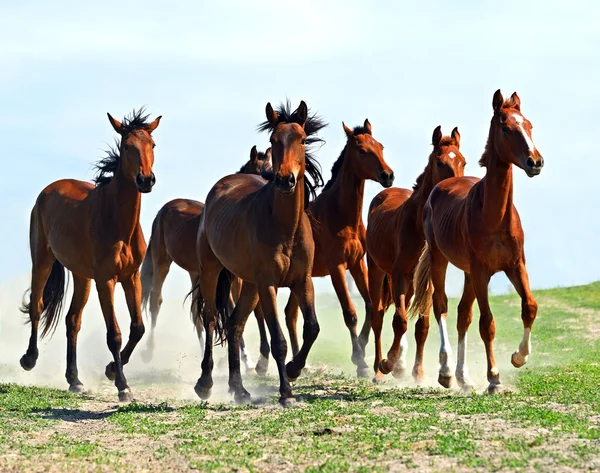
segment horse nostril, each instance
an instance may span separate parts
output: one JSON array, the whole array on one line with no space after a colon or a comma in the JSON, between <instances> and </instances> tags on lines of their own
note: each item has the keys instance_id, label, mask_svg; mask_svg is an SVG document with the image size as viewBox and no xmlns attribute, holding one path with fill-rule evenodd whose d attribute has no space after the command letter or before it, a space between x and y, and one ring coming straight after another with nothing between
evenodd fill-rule
<instances>
[{"instance_id":1,"label":"horse nostril","mask_svg":"<svg viewBox=\"0 0 600 473\"><path fill-rule=\"evenodd\" d=\"M154 173L152 171L151 176L151 184L152 186L155 185L156 181L156 178Z\"/></svg>"},{"instance_id":2,"label":"horse nostril","mask_svg":"<svg viewBox=\"0 0 600 473\"><path fill-rule=\"evenodd\" d=\"M544 166L544 160L542 156L538 162L538 167L541 168Z\"/></svg>"},{"instance_id":3,"label":"horse nostril","mask_svg":"<svg viewBox=\"0 0 600 473\"><path fill-rule=\"evenodd\" d=\"M526 165L530 168L534 168L535 166L535 161L530 157L529 157L526 162Z\"/></svg>"},{"instance_id":4,"label":"horse nostril","mask_svg":"<svg viewBox=\"0 0 600 473\"><path fill-rule=\"evenodd\" d=\"M294 186L296 180L294 175L293 173L287 176L287 182L290 188Z\"/></svg>"}]
</instances>

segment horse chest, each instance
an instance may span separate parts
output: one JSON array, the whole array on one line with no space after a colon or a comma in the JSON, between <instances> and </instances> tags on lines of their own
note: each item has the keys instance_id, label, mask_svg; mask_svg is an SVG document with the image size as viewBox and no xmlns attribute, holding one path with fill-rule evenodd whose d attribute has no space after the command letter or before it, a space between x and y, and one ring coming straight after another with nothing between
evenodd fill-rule
<instances>
[{"instance_id":1,"label":"horse chest","mask_svg":"<svg viewBox=\"0 0 600 473\"><path fill-rule=\"evenodd\" d=\"M515 239L511 236L509 232L501 232L495 235L487 237L479 242L477 252L479 257L489 269L495 272L511 267L519 257L519 246Z\"/></svg>"}]
</instances>

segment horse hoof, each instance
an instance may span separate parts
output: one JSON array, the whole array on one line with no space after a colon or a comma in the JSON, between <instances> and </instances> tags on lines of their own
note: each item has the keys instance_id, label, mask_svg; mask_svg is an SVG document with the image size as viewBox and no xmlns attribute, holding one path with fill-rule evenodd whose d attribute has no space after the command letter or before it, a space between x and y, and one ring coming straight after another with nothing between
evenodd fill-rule
<instances>
[{"instance_id":1,"label":"horse hoof","mask_svg":"<svg viewBox=\"0 0 600 473\"><path fill-rule=\"evenodd\" d=\"M258 376L266 376L268 369L268 367L269 359L261 355L255 369Z\"/></svg>"},{"instance_id":2,"label":"horse hoof","mask_svg":"<svg viewBox=\"0 0 600 473\"><path fill-rule=\"evenodd\" d=\"M280 402L281 406L285 408L292 407L295 405L296 401L294 397L289 397L283 398L284 397L280 398Z\"/></svg>"},{"instance_id":3,"label":"horse hoof","mask_svg":"<svg viewBox=\"0 0 600 473\"><path fill-rule=\"evenodd\" d=\"M111 381L115 381L116 373L115 367L115 363L114 362L110 362L106 367L105 372L105 376Z\"/></svg>"},{"instance_id":4,"label":"horse hoof","mask_svg":"<svg viewBox=\"0 0 600 473\"><path fill-rule=\"evenodd\" d=\"M383 359L383 360L379 362L378 368L380 372L384 375L385 375L389 374L391 370L387 368L387 359Z\"/></svg>"},{"instance_id":5,"label":"horse hoof","mask_svg":"<svg viewBox=\"0 0 600 473\"><path fill-rule=\"evenodd\" d=\"M444 376L440 374L438 377L438 383L445 388L449 389L452 385L452 381L453 377L451 376Z\"/></svg>"},{"instance_id":6,"label":"horse hoof","mask_svg":"<svg viewBox=\"0 0 600 473\"><path fill-rule=\"evenodd\" d=\"M134 402L134 399L130 389L128 387L127 389L121 390L118 392L119 402L125 403L129 403Z\"/></svg>"},{"instance_id":7,"label":"horse hoof","mask_svg":"<svg viewBox=\"0 0 600 473\"><path fill-rule=\"evenodd\" d=\"M153 356L153 352L151 350L145 349L147 350L142 351L141 356L142 360L144 363L148 363L151 361L152 361Z\"/></svg>"},{"instance_id":8,"label":"horse hoof","mask_svg":"<svg viewBox=\"0 0 600 473\"><path fill-rule=\"evenodd\" d=\"M405 368L403 367L398 367L396 366L392 372L392 376L397 379L400 379L404 377L405 373Z\"/></svg>"},{"instance_id":9,"label":"horse hoof","mask_svg":"<svg viewBox=\"0 0 600 473\"><path fill-rule=\"evenodd\" d=\"M287 376L290 382L296 381L297 379L300 375L302 370L295 367L293 361L292 361L288 363L287 362L286 369Z\"/></svg>"},{"instance_id":10,"label":"horse hoof","mask_svg":"<svg viewBox=\"0 0 600 473\"><path fill-rule=\"evenodd\" d=\"M423 384L424 380L424 374L422 369L413 369L412 374L414 381L416 385L420 385Z\"/></svg>"},{"instance_id":11,"label":"horse hoof","mask_svg":"<svg viewBox=\"0 0 600 473\"><path fill-rule=\"evenodd\" d=\"M371 373L370 369L368 367L364 367L362 368L357 368L357 377L360 378L366 378L370 377Z\"/></svg>"},{"instance_id":12,"label":"horse hoof","mask_svg":"<svg viewBox=\"0 0 600 473\"><path fill-rule=\"evenodd\" d=\"M494 395L501 394L504 390L504 388L502 384L493 384L491 382L487 389L487 394Z\"/></svg>"},{"instance_id":13,"label":"horse hoof","mask_svg":"<svg viewBox=\"0 0 600 473\"><path fill-rule=\"evenodd\" d=\"M249 392L244 389L244 390L237 392L235 392L234 397L234 401L236 405L240 405L247 404L251 402L251 396Z\"/></svg>"},{"instance_id":14,"label":"horse hoof","mask_svg":"<svg viewBox=\"0 0 600 473\"><path fill-rule=\"evenodd\" d=\"M385 380L385 375L379 371L378 370L372 380L373 383L376 384L380 384L384 382Z\"/></svg>"},{"instance_id":15,"label":"horse hoof","mask_svg":"<svg viewBox=\"0 0 600 473\"><path fill-rule=\"evenodd\" d=\"M35 367L37 359L33 357L26 354L21 357L20 362L21 365L24 370L29 371Z\"/></svg>"},{"instance_id":16,"label":"horse hoof","mask_svg":"<svg viewBox=\"0 0 600 473\"><path fill-rule=\"evenodd\" d=\"M516 368L520 368L524 365L525 365L527 361L527 357L523 356L518 352L514 352L511 357L511 361L512 365Z\"/></svg>"},{"instance_id":17,"label":"horse hoof","mask_svg":"<svg viewBox=\"0 0 600 473\"><path fill-rule=\"evenodd\" d=\"M202 386L197 383L194 388L194 390L198 397L203 400L207 400L210 398L211 394L211 388L207 388Z\"/></svg>"},{"instance_id":18,"label":"horse hoof","mask_svg":"<svg viewBox=\"0 0 600 473\"><path fill-rule=\"evenodd\" d=\"M69 390L71 393L80 394L84 393L85 391L84 385L81 383L75 383L77 384L72 384L69 386Z\"/></svg>"}]
</instances>

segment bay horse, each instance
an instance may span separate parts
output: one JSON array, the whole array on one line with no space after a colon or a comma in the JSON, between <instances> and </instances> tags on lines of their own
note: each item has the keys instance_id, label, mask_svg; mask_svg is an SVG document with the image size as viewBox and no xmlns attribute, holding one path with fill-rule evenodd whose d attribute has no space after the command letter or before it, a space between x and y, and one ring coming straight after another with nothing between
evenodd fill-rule
<instances>
[{"instance_id":1,"label":"bay horse","mask_svg":"<svg viewBox=\"0 0 600 473\"><path fill-rule=\"evenodd\" d=\"M81 325L82 312L90 294L91 280L95 281L107 330L107 343L114 360L106 368L106 377L115 381L120 401L133 400L123 369L144 332L140 303L141 291L139 268L145 255L146 245L140 223L141 193L150 193L156 181L153 170L155 144L151 134L160 124L160 116L150 123L142 108L120 122L107 113L109 121L120 137L116 149L111 149L106 157L98 163L94 184L71 179L59 180L47 186L38 197L31 213L30 238L32 269L30 301L20 309L30 317L31 335L27 351L20 361L24 370L31 370L35 366L38 356L37 340L40 318L43 324L42 337L54 332L58 323L65 292L65 268L73 274L74 292L66 318L67 336L67 362L66 377L71 392L82 392L84 388L78 376L76 356L78 335ZM129 340L121 353L122 339L114 308L114 289L118 281L123 287L131 319Z\"/></svg>"},{"instance_id":2,"label":"bay horse","mask_svg":"<svg viewBox=\"0 0 600 473\"><path fill-rule=\"evenodd\" d=\"M271 131L273 174L270 182L253 175L236 174L224 177L215 184L207 196L204 213L198 232L197 247L200 271L200 295L197 302L203 306L203 319L206 332L206 345L201 375L195 387L197 395L204 399L209 397L213 383L212 376L212 350L215 327L219 338L227 337L229 353L229 385L236 402L244 402L251 397L242 384L239 355L240 340L247 317L258 302L258 296L270 332L272 354L277 364L280 380L280 403L285 406L295 403L289 381L298 377L305 365L308 354L319 332L314 303L314 290L311 277L314 253L314 242L310 222L304 210L322 179L318 164L310 152L310 144L322 141L316 135L326 124L318 117L310 113L304 100L292 113L289 101L275 111L269 102L266 107L266 121L259 126L259 131ZM287 346L278 318L276 296L279 287L289 287L298 299L304 318L304 344L292 361L285 365ZM228 311L228 298L231 273L244 281L239 299L232 314Z\"/></svg>"},{"instance_id":3,"label":"bay horse","mask_svg":"<svg viewBox=\"0 0 600 473\"><path fill-rule=\"evenodd\" d=\"M315 254L312 272L312 277L321 277L330 275L333 286L341 306L345 323L350 333L352 344L352 361L357 367L358 377L368 377L370 371L364 359L364 350L367 343L371 325L368 315L370 311L370 300L367 282L367 270L364 259L366 248L366 232L362 217L362 212L365 181L369 179L378 182L384 187L390 187L394 179L394 173L383 158L383 146L372 135L372 126L367 118L363 125L351 129L342 123L347 140L346 145L333 166L331 179L325 186L323 192L310 203L307 210L310 219L315 245ZM366 317L359 337L357 333L358 322L355 308L349 295L346 279L346 270L349 270L365 303ZM298 303L295 294L291 294L285 310L287 326L294 356L299 352L296 325L298 314Z\"/></svg>"},{"instance_id":4,"label":"bay horse","mask_svg":"<svg viewBox=\"0 0 600 473\"><path fill-rule=\"evenodd\" d=\"M173 262L189 273L193 285L198 277L198 261L196 253L196 239L204 205L199 201L187 199L174 199L163 206L156 215L152 225L152 231L147 250L141 269L142 297L142 308L151 313L151 327L145 350L142 354L145 362L149 362L152 358L155 345L155 329L162 301L162 287ZM255 366L247 353L242 339L242 357L248 370L255 369L259 375L265 374L268 367L269 347L263 315L258 306L255 312L260 334L260 360ZM250 159L240 168L239 173L259 175L270 170L271 149L259 153L254 145L250 152ZM202 349L204 348L204 327L199 317L192 313L192 317ZM232 290L239 295L242 282L236 281ZM197 304L192 304L193 313Z\"/></svg>"},{"instance_id":5,"label":"bay horse","mask_svg":"<svg viewBox=\"0 0 600 473\"><path fill-rule=\"evenodd\" d=\"M374 381L381 381L384 375L393 372L394 376L401 377L406 369L407 335L407 309L413 293L413 275L425 243L422 216L425 203L433 187L446 178L463 175L466 162L460 151L460 136L458 128L454 128L450 136L442 136L441 125L434 129L432 139L433 150L429 156L427 166L417 179L413 189L394 188L383 190L372 200L369 209L366 237L369 282L372 316L371 320L375 341ZM415 330L417 350L413 373L417 383L423 380L423 350L429 327L428 317L419 317ZM384 314L393 302L396 308L393 320L394 339L386 359L382 359L381 336Z\"/></svg>"},{"instance_id":6,"label":"bay horse","mask_svg":"<svg viewBox=\"0 0 600 473\"><path fill-rule=\"evenodd\" d=\"M537 312L537 306L530 289L524 254L524 234L518 213L513 203L513 165L519 166L530 178L539 175L544 164L543 158L532 139L532 125L521 112L521 102L516 92L506 101L498 89L493 96L493 113L487 143L479 164L487 169L484 179L472 177L458 177L444 180L432 190L424 209L423 222L427 242L415 273L415 296L410 314L429 314L432 304L440 329L441 339L439 383L448 388L452 384L451 353L446 326L447 310L447 298L445 292L445 275L448 261L464 272L464 291L458 307L458 358L455 374L458 385L467 391L474 386L469 376L466 361L467 331L472 319L472 305L476 298L480 309L479 330L486 349L488 390L490 394L501 391L500 374L495 362L493 348L495 325L488 298L488 286L491 275L504 270L522 300L521 314L525 333L517 351L512 354L511 362L517 369L525 364L531 351L530 334Z\"/></svg>"}]
</instances>

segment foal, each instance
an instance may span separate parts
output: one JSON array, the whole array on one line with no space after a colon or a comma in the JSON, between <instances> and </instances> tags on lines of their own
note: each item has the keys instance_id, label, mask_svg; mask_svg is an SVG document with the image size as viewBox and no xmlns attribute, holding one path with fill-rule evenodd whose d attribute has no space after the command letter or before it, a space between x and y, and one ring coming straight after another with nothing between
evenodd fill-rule
<instances>
[{"instance_id":1,"label":"foal","mask_svg":"<svg viewBox=\"0 0 600 473\"><path fill-rule=\"evenodd\" d=\"M370 328L370 301L367 283L367 270L364 259L366 248L366 232L362 218L362 212L365 180L370 179L378 182L384 187L390 187L394 179L393 172L383 158L383 146L373 138L371 125L367 118L362 126L357 126L353 130L342 124L347 138L347 144L332 169L332 178L326 185L323 191L308 207L307 212L311 222L315 245L315 253L312 277L321 277L329 275L342 308L345 323L350 333L352 344L352 361L357 367L357 373L359 377L369 376L369 369L364 358L364 349L368 340ZM357 320L356 311L349 295L345 276L348 268L365 303L366 309L365 321L359 338L357 334ZM298 353L298 341L296 327L298 312L298 302L292 293L285 310L288 329L294 355Z\"/></svg>"},{"instance_id":2,"label":"foal","mask_svg":"<svg viewBox=\"0 0 600 473\"><path fill-rule=\"evenodd\" d=\"M313 136L326 125L317 117L309 115L307 105L302 101L297 110L291 113L289 103L275 111L269 102L266 108L267 121L258 129L271 132L273 179L268 182L256 176L238 174L225 177L216 183L208 194L203 218L198 232L197 247L200 271L200 293L203 298L203 316L206 333L206 346L201 376L194 389L201 398L209 398L212 385L212 350L215 327L219 328L221 337L227 333L229 353L229 385L237 402L248 400L249 394L243 387L240 371L239 345L246 319L257 303L258 296L270 331L272 353L278 368L280 380L280 403L290 405L294 401L289 380L299 376L319 331L314 305L314 290L311 276L314 253L314 243L310 222L304 210L310 196L322 179L318 165L307 148L310 144L320 140ZM304 344L292 361L285 365L287 345L278 320L276 295L278 287L289 287L297 298L304 317ZM232 315L227 310L230 278L228 271L244 280L241 294Z\"/></svg>"},{"instance_id":3,"label":"foal","mask_svg":"<svg viewBox=\"0 0 600 473\"><path fill-rule=\"evenodd\" d=\"M369 290L372 307L372 324L375 340L375 381L381 381L384 375L393 370L396 377L402 376L406 367L406 356L407 342L405 334L407 327L407 308L413 292L412 278L425 242L422 220L423 207L433 187L442 180L451 177L463 175L466 162L459 149L460 143L460 135L457 128L453 129L450 137L443 137L440 125L434 129L432 140L433 149L424 172L418 177L413 190L397 188L388 189L381 192L373 199L369 208L368 225L366 236L367 246L367 258L369 270ZM420 317L417 322L415 332L417 351L413 374L418 383L423 379L423 350L429 327L428 317ZM393 301L396 307L393 321L394 339L387 358L382 361L381 334L384 314Z\"/></svg>"},{"instance_id":4,"label":"foal","mask_svg":"<svg viewBox=\"0 0 600 473\"><path fill-rule=\"evenodd\" d=\"M532 138L532 125L521 113L520 100L516 92L506 101L498 89L493 96L493 115L485 150L479 163L486 168L485 178L459 177L446 180L437 185L431 193L424 209L424 226L427 244L420 259L415 275L415 298L410 313L428 314L433 303L434 313L440 327L441 339L439 382L446 387L451 386L452 378L450 363L451 352L446 328L447 302L445 291L445 275L448 261L463 270L465 275L464 291L458 307L458 361L455 374L460 387L468 391L473 385L467 370L466 359L467 331L472 319L472 305L476 298L480 309L479 330L486 349L488 392L495 393L501 389L499 371L494 360L493 345L495 334L495 325L488 299L488 286L491 276L497 272L504 271L522 299L521 315L524 327L524 335L518 349L511 357L512 365L518 368L524 365L531 351L530 338L531 329L537 313L537 305L530 290L524 255L524 235L518 213L513 204L513 187L512 168L513 164L524 170L530 178L540 174L544 161Z\"/></svg>"},{"instance_id":5,"label":"foal","mask_svg":"<svg viewBox=\"0 0 600 473\"><path fill-rule=\"evenodd\" d=\"M144 261L141 268L142 298L142 308L149 308L151 319L151 328L146 349L142 354L146 362L152 359L155 343L155 328L162 301L162 287L173 262L188 272L193 285L198 277L198 260L196 254L196 237L204 206L202 202L186 199L175 199L162 206L152 224L152 232ZM255 312L259 328L261 342L260 347L261 358L255 368L247 354L242 339L242 356L248 370L256 368L257 373L265 375L268 365L269 347L262 313L259 306ZM269 172L271 168L270 162L271 152L270 148L264 153L258 152L255 145L251 150L249 161L242 166L239 173L259 175L263 172ZM194 313L197 304L192 304L192 314L201 346L204 347L204 328L199 317ZM239 293L241 283L237 281L233 291Z\"/></svg>"},{"instance_id":6,"label":"foal","mask_svg":"<svg viewBox=\"0 0 600 473\"><path fill-rule=\"evenodd\" d=\"M67 333L67 363L66 378L72 392L83 392L83 385L79 379L76 359L77 339L81 324L81 317L91 289L91 279L95 281L107 329L107 343L114 359L106 368L106 377L115 381L120 401L132 401L132 395L122 370L145 331L140 308L141 286L138 269L145 255L146 245L139 220L141 204L141 193L149 193L156 181L152 168L154 161L154 141L151 134L159 125L161 116L149 123L142 109L120 122L108 114L109 121L121 138L117 148L99 163L95 184L69 179L59 180L46 187L39 196L31 213L30 240L32 263L32 276L30 302L21 309L30 316L31 335L27 352L21 359L21 366L28 371L35 366L38 356L37 340L39 321L43 320L42 337L55 330L64 296L65 268L73 273L74 291L71 304L66 317ZM129 341L121 353L122 338L114 309L114 289L117 282L122 284L131 318Z\"/></svg>"}]
</instances>

